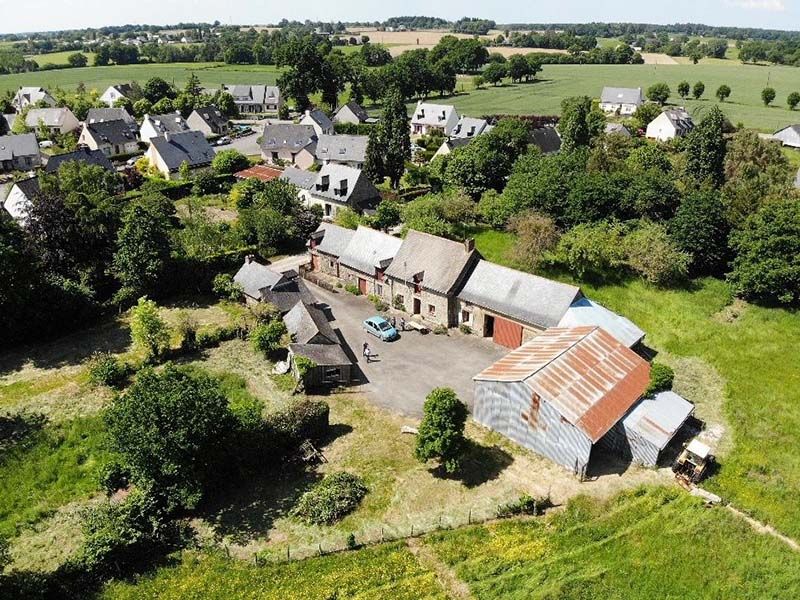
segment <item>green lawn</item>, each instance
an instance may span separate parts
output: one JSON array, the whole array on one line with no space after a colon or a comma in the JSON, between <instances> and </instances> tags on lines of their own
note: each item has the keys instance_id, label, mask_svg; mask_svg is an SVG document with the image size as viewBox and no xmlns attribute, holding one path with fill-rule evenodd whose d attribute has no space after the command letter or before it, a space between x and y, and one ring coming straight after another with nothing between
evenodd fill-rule
<instances>
[{"instance_id":1,"label":"green lawn","mask_svg":"<svg viewBox=\"0 0 800 600\"><path fill-rule=\"evenodd\" d=\"M40 65L49 64L65 65L68 64L68 57L78 51L64 51L62 52L57 52L34 55L28 57L36 62ZM80 52L87 57L89 66L91 65L94 59L95 53L87 52Z\"/></svg>"},{"instance_id":2,"label":"green lawn","mask_svg":"<svg viewBox=\"0 0 800 600\"><path fill-rule=\"evenodd\" d=\"M733 503L795 538L800 538L800 421L800 372L794 350L800 337L800 314L782 309L769 309L743 303L740 309L725 311L732 298L726 283L712 279L695 281L693 290L661 290L636 279L619 285L596 286L580 283L587 295L631 319L647 333L646 344L677 357L697 357L721 376L725 383L725 415L732 428L733 450L723 458L720 471L707 485ZM507 250L513 242L511 234L483 230L475 236L477 249L493 261L508 262Z\"/></svg>"}]
</instances>

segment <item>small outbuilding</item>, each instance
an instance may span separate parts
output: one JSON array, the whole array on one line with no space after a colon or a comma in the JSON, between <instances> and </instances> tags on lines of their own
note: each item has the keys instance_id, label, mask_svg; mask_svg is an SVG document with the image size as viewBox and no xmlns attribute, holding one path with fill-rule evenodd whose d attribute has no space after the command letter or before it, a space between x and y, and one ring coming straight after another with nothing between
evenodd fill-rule
<instances>
[{"instance_id":1,"label":"small outbuilding","mask_svg":"<svg viewBox=\"0 0 800 600\"><path fill-rule=\"evenodd\" d=\"M694 406L688 401L671 390L656 394L653 398L646 398L640 401L620 422L632 461L646 466L656 466L662 452L694 411Z\"/></svg>"}]
</instances>

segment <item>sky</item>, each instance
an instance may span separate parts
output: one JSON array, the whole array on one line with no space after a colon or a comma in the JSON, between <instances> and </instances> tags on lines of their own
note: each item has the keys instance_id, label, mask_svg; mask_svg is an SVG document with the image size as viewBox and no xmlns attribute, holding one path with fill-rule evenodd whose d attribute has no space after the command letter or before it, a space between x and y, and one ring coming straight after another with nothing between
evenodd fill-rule
<instances>
[{"instance_id":1,"label":"sky","mask_svg":"<svg viewBox=\"0 0 800 600\"><path fill-rule=\"evenodd\" d=\"M576 23L593 21L662 23L689 22L720 25L800 30L800 0L644 0L625 2L617 0L560 0L556 2L536 0L508 0L496 3L471 0L376 2L372 0L305 0L301 2L266 0L239 0L232 2L212 0L0 0L0 33L10 33L119 25L128 23L161 25L182 22L214 22L245 24L276 23L283 18L302 21L373 21L401 15L437 16L454 20L464 15L492 19L499 23L528 22L561 22Z\"/></svg>"}]
</instances>

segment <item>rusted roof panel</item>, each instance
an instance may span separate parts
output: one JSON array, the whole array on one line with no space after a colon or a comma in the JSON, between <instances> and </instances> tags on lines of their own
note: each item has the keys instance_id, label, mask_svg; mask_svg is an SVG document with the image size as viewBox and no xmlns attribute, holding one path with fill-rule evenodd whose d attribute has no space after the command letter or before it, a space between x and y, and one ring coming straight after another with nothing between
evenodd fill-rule
<instances>
[{"instance_id":1,"label":"rusted roof panel","mask_svg":"<svg viewBox=\"0 0 800 600\"><path fill-rule=\"evenodd\" d=\"M283 170L263 165L255 165L234 174L235 177L241 179L247 179L254 178L263 181L271 181L279 178L283 172Z\"/></svg>"},{"instance_id":2,"label":"rusted roof panel","mask_svg":"<svg viewBox=\"0 0 800 600\"><path fill-rule=\"evenodd\" d=\"M500 360L477 376L475 380L508 381L521 381L549 402L572 424L580 429L594 442L600 439L630 408L643 394L649 382L650 365L638 355L601 328L588 326L571 328L551 328Z\"/></svg>"}]
</instances>

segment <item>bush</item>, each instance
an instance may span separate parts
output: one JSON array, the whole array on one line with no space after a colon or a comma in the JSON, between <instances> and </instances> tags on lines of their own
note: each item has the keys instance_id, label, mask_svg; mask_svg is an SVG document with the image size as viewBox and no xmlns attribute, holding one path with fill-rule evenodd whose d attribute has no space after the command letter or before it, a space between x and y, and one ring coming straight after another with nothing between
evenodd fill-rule
<instances>
[{"instance_id":1,"label":"bush","mask_svg":"<svg viewBox=\"0 0 800 600\"><path fill-rule=\"evenodd\" d=\"M645 393L646 396L650 396L660 392L667 391L672 388L674 377L674 373L673 369L666 365L658 362L651 363L650 380L648 387Z\"/></svg>"},{"instance_id":2,"label":"bush","mask_svg":"<svg viewBox=\"0 0 800 600\"><path fill-rule=\"evenodd\" d=\"M212 168L215 173L219 175L231 175L237 172L245 169L249 167L249 162L248 158L235 149L229 149L217 153L212 162Z\"/></svg>"},{"instance_id":3,"label":"bush","mask_svg":"<svg viewBox=\"0 0 800 600\"><path fill-rule=\"evenodd\" d=\"M344 285L344 289L348 292L356 296L360 296L361 292L357 285L352 283L348 283Z\"/></svg>"},{"instance_id":4,"label":"bush","mask_svg":"<svg viewBox=\"0 0 800 600\"><path fill-rule=\"evenodd\" d=\"M284 409L278 412L269 414L265 419L265 428L269 433L268 437L275 442L285 451L296 447L306 440L318 441L324 438L328 433L330 408L326 402L319 400L302 399L291 403Z\"/></svg>"},{"instance_id":5,"label":"bush","mask_svg":"<svg viewBox=\"0 0 800 600\"><path fill-rule=\"evenodd\" d=\"M459 326L459 331L464 334L468 335L473 333L472 329L469 325L465 323L461 323Z\"/></svg>"},{"instance_id":6,"label":"bush","mask_svg":"<svg viewBox=\"0 0 800 600\"><path fill-rule=\"evenodd\" d=\"M499 506L497 512L498 518L505 518L518 515L531 515L535 516L553 505L549 498L535 498L527 494L523 494L518 500Z\"/></svg>"},{"instance_id":7,"label":"bush","mask_svg":"<svg viewBox=\"0 0 800 600\"><path fill-rule=\"evenodd\" d=\"M447 473L453 473L459 469L462 456L466 447L466 440L464 436L464 428L467 416L467 407L457 396L453 390L448 388L436 388L427 396L423 410L423 415L416 441L415 456L422 462L437 458Z\"/></svg>"},{"instance_id":8,"label":"bush","mask_svg":"<svg viewBox=\"0 0 800 600\"><path fill-rule=\"evenodd\" d=\"M95 385L103 385L114 387L121 385L129 374L129 369L127 365L119 361L113 354L106 352L96 352L89 359L87 365L90 382Z\"/></svg>"},{"instance_id":9,"label":"bush","mask_svg":"<svg viewBox=\"0 0 800 600\"><path fill-rule=\"evenodd\" d=\"M130 325L133 347L144 353L145 360L150 361L156 359L162 355L169 345L170 332L168 326L161 317L156 303L143 297L138 300L137 306L132 308Z\"/></svg>"},{"instance_id":10,"label":"bush","mask_svg":"<svg viewBox=\"0 0 800 600\"><path fill-rule=\"evenodd\" d=\"M237 325L228 325L208 330L204 330L197 333L195 345L196 350L218 346L221 342L233 339L237 337L241 334L241 328Z\"/></svg>"},{"instance_id":11,"label":"bush","mask_svg":"<svg viewBox=\"0 0 800 600\"><path fill-rule=\"evenodd\" d=\"M250 339L254 349L266 355L270 355L276 352L282 345L283 339L287 332L285 324L282 320L277 320L269 323L256 326L250 333Z\"/></svg>"},{"instance_id":12,"label":"bush","mask_svg":"<svg viewBox=\"0 0 800 600\"><path fill-rule=\"evenodd\" d=\"M99 477L101 485L109 496L118 490L127 488L131 477L129 469L116 460L106 464L101 468Z\"/></svg>"},{"instance_id":13,"label":"bush","mask_svg":"<svg viewBox=\"0 0 800 600\"><path fill-rule=\"evenodd\" d=\"M181 350L187 352L194 351L197 347L197 332L198 324L196 320L187 310L180 310L177 316L176 330L179 335L181 340L180 345Z\"/></svg>"},{"instance_id":14,"label":"bush","mask_svg":"<svg viewBox=\"0 0 800 600\"><path fill-rule=\"evenodd\" d=\"M441 324L437 324L432 330L432 332L436 335L446 335L448 334L448 330L447 326Z\"/></svg>"},{"instance_id":15,"label":"bush","mask_svg":"<svg viewBox=\"0 0 800 600\"><path fill-rule=\"evenodd\" d=\"M213 292L219 297L234 302L241 300L243 293L242 287L238 284L234 282L233 278L230 274L224 273L220 273L214 277L212 285Z\"/></svg>"},{"instance_id":16,"label":"bush","mask_svg":"<svg viewBox=\"0 0 800 600\"><path fill-rule=\"evenodd\" d=\"M374 305L375 309L379 312L383 312L387 311L389 307L387 303L379 296L372 294L368 296L368 300Z\"/></svg>"},{"instance_id":17,"label":"bush","mask_svg":"<svg viewBox=\"0 0 800 600\"><path fill-rule=\"evenodd\" d=\"M338 472L325 476L324 479L301 497L296 507L292 510L292 514L308 524L329 525L339 520L357 508L368 491L361 478L355 475L344 472Z\"/></svg>"},{"instance_id":18,"label":"bush","mask_svg":"<svg viewBox=\"0 0 800 600\"><path fill-rule=\"evenodd\" d=\"M405 307L402 296L398 294L394 296L392 303L394 309L404 311Z\"/></svg>"}]
</instances>

